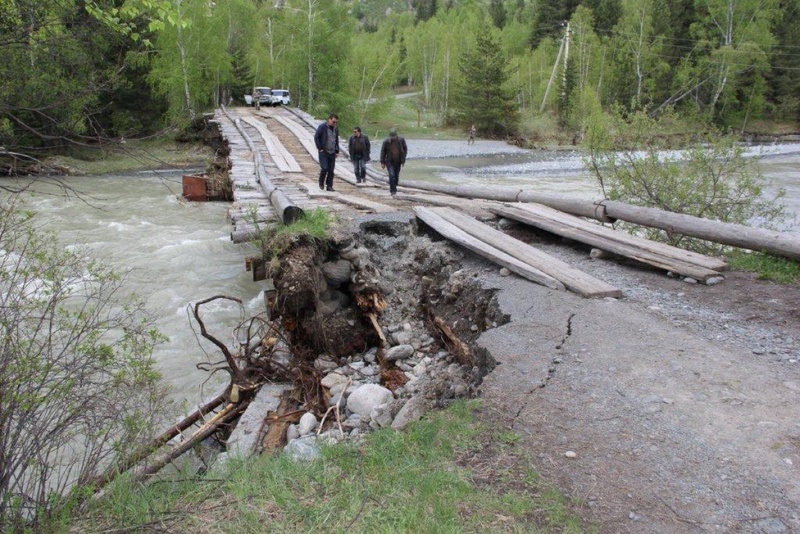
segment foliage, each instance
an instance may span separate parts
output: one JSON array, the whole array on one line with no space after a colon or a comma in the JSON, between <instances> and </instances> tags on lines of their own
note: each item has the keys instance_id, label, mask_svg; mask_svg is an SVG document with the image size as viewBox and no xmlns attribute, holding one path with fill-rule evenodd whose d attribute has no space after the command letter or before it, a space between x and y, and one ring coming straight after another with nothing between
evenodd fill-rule
<instances>
[{"instance_id":1,"label":"foliage","mask_svg":"<svg viewBox=\"0 0 800 534\"><path fill-rule=\"evenodd\" d=\"M286 456L253 458L228 464L225 472L211 472L210 480L200 479L188 486L182 476L143 488L117 486L105 500L94 505L85 522L97 527L131 528L156 521L162 526L175 526L184 531L215 530L250 532L264 531L265 521L274 532L320 531L335 532L539 532L592 532L592 527L575 515L571 501L544 484L532 470L520 440L505 432L504 453L482 465L480 474L464 467L464 457L488 452L485 441L494 439L501 430L483 425L473 417L479 403L461 401L414 424L402 432L386 429L367 435L362 442L323 448L321 458L312 462L295 462ZM224 496L224 518L220 516L219 497ZM491 484L476 484L473 479L491 480Z\"/></svg>"},{"instance_id":2,"label":"foliage","mask_svg":"<svg viewBox=\"0 0 800 534\"><path fill-rule=\"evenodd\" d=\"M597 178L606 198L719 221L746 225L757 224L766 227L772 227L784 219L784 207L778 202L783 195L782 190L772 199L764 197L764 181L754 160L746 158L743 147L733 137L710 132L682 151L666 150L658 136L659 123L642 111L624 119L619 113L612 116L598 116L590 127L588 136L589 154L586 159L587 166ZM713 244L661 230L647 228L648 237L692 249L706 252L716 250Z\"/></svg>"},{"instance_id":3,"label":"foliage","mask_svg":"<svg viewBox=\"0 0 800 534\"><path fill-rule=\"evenodd\" d=\"M267 260L276 261L299 241L307 239L326 240L333 222L332 215L322 208L317 208L312 211L306 213L292 224L275 226L263 229L255 240L256 244L262 252L263 257Z\"/></svg>"},{"instance_id":4,"label":"foliage","mask_svg":"<svg viewBox=\"0 0 800 534\"><path fill-rule=\"evenodd\" d=\"M0 326L3 330L0 351L0 480L0 530L44 529L50 515L63 505L68 492L90 482L148 436L154 426L154 407L164 395L151 355L154 345L164 340L138 298L123 296L124 277L77 251L62 251L54 237L37 229L33 215L24 211L17 198L11 195L0 206Z\"/></svg>"},{"instance_id":5,"label":"foliage","mask_svg":"<svg viewBox=\"0 0 800 534\"><path fill-rule=\"evenodd\" d=\"M341 3L334 0L288 0L274 3L251 0L212 2L204 0L107 0L43 2L16 0L0 7L0 64L6 74L0 82L0 152L18 152L29 158L43 152L67 152L69 146L103 143L113 138L141 136L167 126L188 124L201 113L222 104L240 103L243 94L256 84L290 89L294 104L319 117L336 111L344 123L361 124L389 114L391 91L398 85L411 85L422 93L416 110L421 114L434 113L436 127L456 123L463 128L473 122L466 115L484 109L483 99L476 108L462 90L476 87L478 59L503 58L506 83L490 80L498 91L480 131L508 135L518 112L557 115L563 127L581 134L598 106L607 111L618 105L630 111L648 109L655 115L669 109L744 132L763 118L800 119L797 72L800 56L795 53L800 3L775 0L668 0L659 4L648 0L494 1L371 0L367 3ZM492 49L478 52L477 35L492 34ZM568 21L570 30L569 47L564 39Z\"/></svg>"},{"instance_id":6,"label":"foliage","mask_svg":"<svg viewBox=\"0 0 800 534\"><path fill-rule=\"evenodd\" d=\"M728 254L729 264L732 269L748 271L757 273L759 279L772 281L784 284L795 284L800 283L800 264L798 261L776 256L766 253L750 253L738 250Z\"/></svg>"},{"instance_id":7,"label":"foliage","mask_svg":"<svg viewBox=\"0 0 800 534\"><path fill-rule=\"evenodd\" d=\"M477 35L474 47L463 51L459 58L459 68L462 78L458 84L455 115L461 124L476 124L479 132L485 136L499 135L504 136L516 134L518 122L518 114L517 107L513 99L513 90L508 87L509 74L508 64L500 47L499 40L487 28Z\"/></svg>"}]
</instances>

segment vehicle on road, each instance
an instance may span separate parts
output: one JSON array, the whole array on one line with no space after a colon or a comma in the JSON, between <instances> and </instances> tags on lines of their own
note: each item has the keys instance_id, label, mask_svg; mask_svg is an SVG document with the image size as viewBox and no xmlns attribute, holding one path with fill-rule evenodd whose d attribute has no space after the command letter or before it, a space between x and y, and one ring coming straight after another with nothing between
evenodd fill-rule
<instances>
[{"instance_id":1,"label":"vehicle on road","mask_svg":"<svg viewBox=\"0 0 800 534\"><path fill-rule=\"evenodd\" d=\"M275 105L274 100L272 93L272 88L264 86L260 86L258 87L254 87L250 95L244 95L245 103L250 106L256 105L253 99L253 93L254 95L257 91L259 95L259 104L263 106L270 106Z\"/></svg>"},{"instance_id":2,"label":"vehicle on road","mask_svg":"<svg viewBox=\"0 0 800 534\"><path fill-rule=\"evenodd\" d=\"M272 95L273 105L287 105L287 106L291 104L290 94L288 90L282 89L272 89Z\"/></svg>"}]
</instances>

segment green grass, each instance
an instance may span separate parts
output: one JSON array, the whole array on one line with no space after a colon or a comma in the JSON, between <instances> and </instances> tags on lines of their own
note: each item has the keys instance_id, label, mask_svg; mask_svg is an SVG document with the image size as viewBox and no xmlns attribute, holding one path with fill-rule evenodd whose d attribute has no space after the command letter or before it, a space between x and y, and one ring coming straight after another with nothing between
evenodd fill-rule
<instances>
[{"instance_id":1,"label":"green grass","mask_svg":"<svg viewBox=\"0 0 800 534\"><path fill-rule=\"evenodd\" d=\"M426 109L422 109L419 96L396 99L389 110L383 116L365 123L362 128L372 139L374 144L388 136L389 128L397 127L399 135L409 138L440 139L445 140L458 140L466 138L466 132L458 128L446 127L439 126L435 114ZM397 94L412 92L407 88L398 88Z\"/></svg>"},{"instance_id":2,"label":"green grass","mask_svg":"<svg viewBox=\"0 0 800 534\"><path fill-rule=\"evenodd\" d=\"M775 256L764 253L748 253L737 251L729 256L729 264L732 269L740 270L757 273L759 279L772 281L784 284L792 284L800 282L800 263L794 260Z\"/></svg>"},{"instance_id":3,"label":"green grass","mask_svg":"<svg viewBox=\"0 0 800 534\"><path fill-rule=\"evenodd\" d=\"M585 532L593 530L573 512L575 504L545 484L530 469L531 463L517 447L511 455L492 446L496 430L476 419L479 401L459 402L412 425L404 433L388 429L366 435L362 442L323 448L321 458L311 463L295 463L284 455L229 462L224 472L211 471L210 478L187 482L187 476L179 475L141 489L123 480L100 501L93 503L88 513L70 526L74 529L96 531L111 527L124 530L156 525L163 529L178 528L187 532L352 532L375 533L402 532Z\"/></svg>"}]
</instances>

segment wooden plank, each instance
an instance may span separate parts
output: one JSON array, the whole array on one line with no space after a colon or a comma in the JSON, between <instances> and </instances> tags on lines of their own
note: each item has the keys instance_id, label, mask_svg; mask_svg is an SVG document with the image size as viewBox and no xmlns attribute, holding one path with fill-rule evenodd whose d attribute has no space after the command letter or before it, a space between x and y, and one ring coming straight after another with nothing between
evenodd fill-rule
<instances>
[{"instance_id":1,"label":"wooden plank","mask_svg":"<svg viewBox=\"0 0 800 534\"><path fill-rule=\"evenodd\" d=\"M577 241L666 270L690 277L702 282L705 282L712 278L721 277L720 273L700 266L639 249L599 235L583 231L560 222L545 218L528 211L505 206L490 209L493 213L519 221L567 238Z\"/></svg>"},{"instance_id":2,"label":"wooden plank","mask_svg":"<svg viewBox=\"0 0 800 534\"><path fill-rule=\"evenodd\" d=\"M414 207L415 215L443 236L477 254L511 270L527 279L553 289L566 289L562 283L548 275L495 248L490 246L475 238L448 222L428 208L422 207Z\"/></svg>"},{"instance_id":3,"label":"wooden plank","mask_svg":"<svg viewBox=\"0 0 800 534\"><path fill-rule=\"evenodd\" d=\"M335 199L357 207L370 210L377 213L386 213L398 211L396 208L377 202L375 202L358 197L346 195L340 193L334 196Z\"/></svg>"},{"instance_id":4,"label":"wooden plank","mask_svg":"<svg viewBox=\"0 0 800 534\"><path fill-rule=\"evenodd\" d=\"M515 203L508 206L525 210L544 217L548 217L573 227L602 236L611 238L626 244L640 248L647 251L678 259L689 263L693 263L711 270L721 271L728 269L728 263L719 258L712 257L632 235L583 220L575 216L565 213L544 205L532 203Z\"/></svg>"},{"instance_id":5,"label":"wooden plank","mask_svg":"<svg viewBox=\"0 0 800 534\"><path fill-rule=\"evenodd\" d=\"M529 245L511 237L451 208L433 208L432 211L474 237L506 253L562 282L567 289L587 297L613 297L618 298L622 296L621 290L580 270Z\"/></svg>"},{"instance_id":6,"label":"wooden plank","mask_svg":"<svg viewBox=\"0 0 800 534\"><path fill-rule=\"evenodd\" d=\"M257 129L265 143L270 155L278 168L283 172L290 172L301 173L302 169L292 154L291 155L277 137L269 131L267 127L260 121L253 117L245 117L243 120Z\"/></svg>"},{"instance_id":7,"label":"wooden plank","mask_svg":"<svg viewBox=\"0 0 800 534\"><path fill-rule=\"evenodd\" d=\"M280 116L275 116L274 118L292 132L297 138L312 158L319 164L319 155L314 140L314 134L293 120ZM342 179L351 184L356 185L356 177L352 170L346 167L349 163L346 158L341 153L337 159L335 169L335 176Z\"/></svg>"}]
</instances>

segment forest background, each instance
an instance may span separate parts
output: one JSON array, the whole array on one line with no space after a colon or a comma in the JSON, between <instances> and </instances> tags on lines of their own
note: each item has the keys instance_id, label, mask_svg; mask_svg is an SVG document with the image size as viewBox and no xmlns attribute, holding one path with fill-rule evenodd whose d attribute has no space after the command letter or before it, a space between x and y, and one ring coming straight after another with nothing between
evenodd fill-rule
<instances>
[{"instance_id":1,"label":"forest background","mask_svg":"<svg viewBox=\"0 0 800 534\"><path fill-rule=\"evenodd\" d=\"M77 151L109 141L150 135L172 127L182 127L221 104L239 104L256 84L291 90L293 104L321 117L336 111L347 123L364 124L386 115L397 86L412 86L418 93L417 108L437 127L477 124L481 135L535 141L549 128L579 139L594 116L609 112L645 111L655 118L668 110L685 124L712 125L743 134L758 130L765 120L795 130L800 112L800 0L408 0L339 1L335 0L46 0L0 0L0 158L7 162Z\"/></svg>"}]
</instances>

